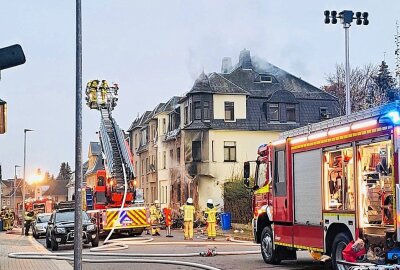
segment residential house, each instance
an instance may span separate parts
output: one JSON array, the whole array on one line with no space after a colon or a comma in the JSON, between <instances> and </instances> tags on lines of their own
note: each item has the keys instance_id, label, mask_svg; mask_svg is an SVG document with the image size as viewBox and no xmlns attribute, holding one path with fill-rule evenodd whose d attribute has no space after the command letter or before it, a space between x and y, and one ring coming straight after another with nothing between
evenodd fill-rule
<instances>
[{"instance_id":1,"label":"residential house","mask_svg":"<svg viewBox=\"0 0 400 270\"><path fill-rule=\"evenodd\" d=\"M240 54L238 63L232 67L230 58L223 58L221 72L202 73L188 92L176 103L178 98L174 97L163 105L158 105L152 112L148 111L134 121L128 131L138 177L142 187L149 188L143 181L148 181L148 160L150 148L156 148L157 172L154 185L159 187L158 198L162 201L162 205L182 205L189 196L193 198L197 206L204 209L207 199L213 199L216 204L223 205L222 191L225 182L235 176L241 176L244 161L255 160L257 148L261 145L275 140L280 132L323 120L339 115L339 107L337 99L330 94L261 59L251 56L249 50L243 50ZM155 198L146 191L147 203ZM155 142L154 132L158 134ZM154 164L152 158L149 164Z\"/></svg>"},{"instance_id":2,"label":"residential house","mask_svg":"<svg viewBox=\"0 0 400 270\"><path fill-rule=\"evenodd\" d=\"M138 152L141 142L141 134L142 136L141 128L144 127L146 121L148 117L151 113L151 111L147 111L135 119L127 131L129 136L129 143L132 156L133 160L136 179L136 184L138 188L143 188L142 179L144 175L145 165L142 167L140 157Z\"/></svg>"},{"instance_id":3,"label":"residential house","mask_svg":"<svg viewBox=\"0 0 400 270\"><path fill-rule=\"evenodd\" d=\"M91 187L93 188L97 183L97 171L100 170L104 170L103 158L102 157L101 147L99 142L90 142L89 146L88 155L88 161L86 170L82 170L85 171L83 179L84 177L85 186L87 187Z\"/></svg>"},{"instance_id":4,"label":"residential house","mask_svg":"<svg viewBox=\"0 0 400 270\"><path fill-rule=\"evenodd\" d=\"M180 185L180 155L181 157L180 148L179 124L180 116L180 106L177 102L182 98L175 96L169 100L160 108L158 113L154 116L157 120L158 129L157 136L157 157L158 163L157 172L158 192L158 196L161 207L165 207L170 205L171 197L175 193L172 193L180 188L176 185Z\"/></svg>"},{"instance_id":5,"label":"residential house","mask_svg":"<svg viewBox=\"0 0 400 270\"><path fill-rule=\"evenodd\" d=\"M195 82L192 88L181 101L181 138L186 172L182 181L184 187L185 197L193 197L196 203L203 209L206 205L207 199L212 198L216 204L223 204L222 190L224 182L236 175L241 175L244 161L255 159L258 146L275 140L280 132L323 120L329 117L334 117L339 115L338 101L334 96L263 60L251 57L249 50L244 50L240 53L238 65L231 67L225 57L220 73L214 72L207 75L203 72Z\"/></svg>"},{"instance_id":6,"label":"residential house","mask_svg":"<svg viewBox=\"0 0 400 270\"><path fill-rule=\"evenodd\" d=\"M67 185L69 184L69 180L53 180L55 181L51 181L50 185L47 191L46 191L41 195L44 197L52 197L55 203L59 202L66 201L68 200L68 189Z\"/></svg>"},{"instance_id":7,"label":"residential house","mask_svg":"<svg viewBox=\"0 0 400 270\"><path fill-rule=\"evenodd\" d=\"M156 116L165 104L161 103L155 107L153 111L147 111L139 118L134 121L128 130L129 136L129 140L131 143L131 150L133 154L134 165L136 172L136 176L137 186L143 189L144 193L144 199L146 203L151 203L158 199L157 165L157 144L158 120Z\"/></svg>"},{"instance_id":8,"label":"residential house","mask_svg":"<svg viewBox=\"0 0 400 270\"><path fill-rule=\"evenodd\" d=\"M22 202L22 194L21 190L22 184L22 179L9 179L5 179L0 182L1 184L1 193L2 191L0 205L1 207L5 206L10 208L14 210L14 206L16 206ZM33 197L34 191L34 189L28 185L26 187L26 198ZM14 194L14 189L15 191L15 197ZM14 197L15 199L15 205L14 202Z\"/></svg>"}]
</instances>

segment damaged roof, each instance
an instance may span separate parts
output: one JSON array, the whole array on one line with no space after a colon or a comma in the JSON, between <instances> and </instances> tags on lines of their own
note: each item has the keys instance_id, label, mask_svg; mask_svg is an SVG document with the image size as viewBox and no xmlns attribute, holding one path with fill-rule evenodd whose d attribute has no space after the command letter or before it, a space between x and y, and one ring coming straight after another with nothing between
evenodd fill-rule
<instances>
[{"instance_id":1,"label":"damaged roof","mask_svg":"<svg viewBox=\"0 0 400 270\"><path fill-rule=\"evenodd\" d=\"M187 94L201 93L222 94L232 94L249 95L250 93L242 88L231 81L225 78L219 74L214 72L208 75L206 75L203 71L195 82L192 88Z\"/></svg>"},{"instance_id":2,"label":"damaged roof","mask_svg":"<svg viewBox=\"0 0 400 270\"><path fill-rule=\"evenodd\" d=\"M129 132L133 130L134 129L142 127L145 123L150 115L151 115L152 111L146 111L146 112L141 115L141 116L136 118L132 123L128 130L127 131Z\"/></svg>"},{"instance_id":3,"label":"damaged roof","mask_svg":"<svg viewBox=\"0 0 400 270\"><path fill-rule=\"evenodd\" d=\"M221 76L247 90L254 97L259 97L268 98L277 91L285 90L293 93L296 98L305 99L314 99L337 100L334 96L323 90L316 87L280 68L258 57L251 57L251 60L246 61L247 65L251 64L251 69L249 68L243 69L239 61L238 65L229 73L222 73ZM261 76L267 76L271 77L271 82L261 82Z\"/></svg>"}]
</instances>

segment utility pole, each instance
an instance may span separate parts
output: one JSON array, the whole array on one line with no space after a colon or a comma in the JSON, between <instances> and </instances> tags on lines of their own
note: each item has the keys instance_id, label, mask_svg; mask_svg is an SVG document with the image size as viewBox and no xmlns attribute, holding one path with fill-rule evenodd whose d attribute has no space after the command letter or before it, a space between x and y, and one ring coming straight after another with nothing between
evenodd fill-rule
<instances>
[{"instance_id":1,"label":"utility pole","mask_svg":"<svg viewBox=\"0 0 400 270\"><path fill-rule=\"evenodd\" d=\"M13 187L13 203L14 213L17 213L16 195L16 189L17 175L16 171L17 167L21 167L18 165L13 166L15 167L15 171Z\"/></svg>"},{"instance_id":2,"label":"utility pole","mask_svg":"<svg viewBox=\"0 0 400 270\"><path fill-rule=\"evenodd\" d=\"M81 0L76 0L76 116L75 145L75 206L74 235L74 270L82 270L82 199L82 128L82 24L81 20L82 16L81 11Z\"/></svg>"},{"instance_id":3,"label":"utility pole","mask_svg":"<svg viewBox=\"0 0 400 270\"><path fill-rule=\"evenodd\" d=\"M21 193L22 191L22 213L21 211L22 217L22 235L24 235L24 229L25 211L25 190L26 172L26 133L34 130L28 129L24 129L24 154L23 173L22 188Z\"/></svg>"}]
</instances>

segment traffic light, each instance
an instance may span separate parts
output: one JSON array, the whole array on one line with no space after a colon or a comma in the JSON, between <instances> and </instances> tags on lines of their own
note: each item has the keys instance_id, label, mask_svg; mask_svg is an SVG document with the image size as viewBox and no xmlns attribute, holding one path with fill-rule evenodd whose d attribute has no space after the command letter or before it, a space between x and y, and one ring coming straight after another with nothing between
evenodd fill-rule
<instances>
[{"instance_id":1,"label":"traffic light","mask_svg":"<svg viewBox=\"0 0 400 270\"><path fill-rule=\"evenodd\" d=\"M0 99L0 134L4 134L6 132L7 122L7 103L4 101Z\"/></svg>"}]
</instances>

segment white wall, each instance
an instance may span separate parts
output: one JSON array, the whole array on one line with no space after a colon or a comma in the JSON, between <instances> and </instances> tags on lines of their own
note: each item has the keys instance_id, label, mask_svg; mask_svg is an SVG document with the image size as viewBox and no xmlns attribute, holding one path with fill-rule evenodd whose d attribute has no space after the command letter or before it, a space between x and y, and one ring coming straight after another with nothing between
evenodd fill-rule
<instances>
[{"instance_id":1,"label":"white wall","mask_svg":"<svg viewBox=\"0 0 400 270\"><path fill-rule=\"evenodd\" d=\"M235 120L238 119L246 119L246 95L220 95L214 94L213 97L213 103L214 119L225 119L225 102L234 102L234 116Z\"/></svg>"},{"instance_id":2,"label":"white wall","mask_svg":"<svg viewBox=\"0 0 400 270\"><path fill-rule=\"evenodd\" d=\"M230 179L232 175L242 174L243 164L244 161L255 160L257 156L257 150L260 145L270 142L278 138L279 132L265 131L247 131L211 130L209 133L209 151L210 155L209 160L209 168L210 174L215 178L205 177L201 177L199 182L199 203L200 207L205 208L207 199L212 198L216 204L219 203L223 205L222 191L224 182L228 179ZM224 162L224 141L236 141L236 162ZM214 160L211 158L214 151ZM212 147L212 143L214 140L214 147Z\"/></svg>"}]
</instances>

